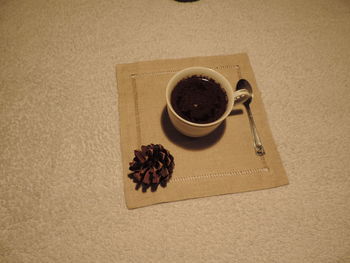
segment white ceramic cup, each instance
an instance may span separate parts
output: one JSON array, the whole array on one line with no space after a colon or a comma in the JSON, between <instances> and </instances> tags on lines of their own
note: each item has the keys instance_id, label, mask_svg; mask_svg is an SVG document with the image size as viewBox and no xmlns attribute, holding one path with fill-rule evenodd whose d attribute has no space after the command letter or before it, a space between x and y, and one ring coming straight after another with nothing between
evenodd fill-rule
<instances>
[{"instance_id":1,"label":"white ceramic cup","mask_svg":"<svg viewBox=\"0 0 350 263\"><path fill-rule=\"evenodd\" d=\"M247 90L243 89L238 91L234 91L230 83L223 75L216 71L212 69L204 67L190 67L182 70L176 73L170 80L167 85L166 92L166 97L167 109L169 117L172 123L177 130L183 134L187 136L194 137L199 137L207 135L213 131L228 117L234 106L236 106L238 101L242 103L246 100L252 96ZM190 77L195 75L200 76L204 76L212 79L218 83L225 91L227 95L228 100L226 109L222 116L218 119L212 122L203 124L191 122L183 118L177 114L171 104L171 95L173 90L179 81L186 78ZM236 98L241 98L244 97L244 100L240 99L239 100Z\"/></svg>"}]
</instances>

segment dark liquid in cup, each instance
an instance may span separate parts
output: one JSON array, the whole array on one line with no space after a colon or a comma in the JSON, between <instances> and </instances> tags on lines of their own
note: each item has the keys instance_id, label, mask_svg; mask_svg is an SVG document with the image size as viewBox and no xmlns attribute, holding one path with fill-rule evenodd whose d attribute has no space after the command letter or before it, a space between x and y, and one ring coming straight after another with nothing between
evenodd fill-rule
<instances>
[{"instance_id":1,"label":"dark liquid in cup","mask_svg":"<svg viewBox=\"0 0 350 263\"><path fill-rule=\"evenodd\" d=\"M226 92L222 89L220 85L212 79L207 77L194 75L190 77L180 80L173 90L171 96L171 104L176 113L183 118L191 122L203 124L215 121L221 117L226 110L228 101Z\"/></svg>"}]
</instances>

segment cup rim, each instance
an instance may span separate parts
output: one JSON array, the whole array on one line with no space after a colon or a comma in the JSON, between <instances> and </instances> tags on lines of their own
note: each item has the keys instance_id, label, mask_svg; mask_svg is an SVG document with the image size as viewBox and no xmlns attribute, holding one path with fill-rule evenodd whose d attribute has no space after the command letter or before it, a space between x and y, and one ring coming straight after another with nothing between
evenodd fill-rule
<instances>
[{"instance_id":1,"label":"cup rim","mask_svg":"<svg viewBox=\"0 0 350 263\"><path fill-rule=\"evenodd\" d=\"M232 110L234 102L233 99L233 91L232 86L228 80L220 73L211 68L199 66L192 67L188 67L181 70L175 73L168 82L166 89L166 100L167 106L176 117L181 121L189 125L194 126L200 128L204 128L214 126L220 123L225 120ZM221 116L221 117L214 121L209 123L197 123L189 121L180 116L174 109L171 103L170 99L172 90L177 83L173 82L181 75L187 75L185 74L193 71L198 71L198 74L206 75L205 72L209 72L214 75L216 75L215 81L217 81L221 84L226 85L231 94L227 94L227 96L230 96L232 101L230 108L229 104L230 99L228 97L228 103L227 107L225 111ZM225 88L225 92L228 93L226 89ZM195 75L196 73L191 74Z\"/></svg>"}]
</instances>

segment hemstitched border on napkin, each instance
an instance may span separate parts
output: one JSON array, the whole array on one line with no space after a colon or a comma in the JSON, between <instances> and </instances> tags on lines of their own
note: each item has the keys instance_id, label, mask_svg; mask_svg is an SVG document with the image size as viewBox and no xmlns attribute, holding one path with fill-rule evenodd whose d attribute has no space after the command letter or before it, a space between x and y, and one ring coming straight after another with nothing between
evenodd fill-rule
<instances>
[{"instance_id":1,"label":"hemstitched border on napkin","mask_svg":"<svg viewBox=\"0 0 350 263\"><path fill-rule=\"evenodd\" d=\"M135 73L130 74L132 84L133 92L133 96L135 104L135 115L137 143L139 145L141 145L142 138L140 121L139 106L138 92L137 88L136 79L137 77L150 76L154 76L175 73L179 71L179 69L175 70L171 70L153 72ZM227 172L225 173L208 173L196 176L182 177L178 177L171 179L175 182L195 181L202 179L213 179L219 177L235 176L248 175L259 173L269 172L270 170L267 166L262 168L256 168L244 170ZM220 65L213 67L208 67L216 70L221 69L235 69L239 79L242 78L241 73L240 66L237 64L232 65L231 63L226 65ZM261 159L265 162L264 158Z\"/></svg>"},{"instance_id":2,"label":"hemstitched border on napkin","mask_svg":"<svg viewBox=\"0 0 350 263\"><path fill-rule=\"evenodd\" d=\"M130 74L130 78L134 79L138 77L154 75L152 76L161 75L167 74L174 73L175 73L181 70L179 69L175 69L177 70L158 71L156 72L152 72L134 73ZM234 68L236 69L238 74L240 75L240 66L238 65L221 65L214 67L210 67L208 68L217 69L229 69Z\"/></svg>"},{"instance_id":3,"label":"hemstitched border on napkin","mask_svg":"<svg viewBox=\"0 0 350 263\"><path fill-rule=\"evenodd\" d=\"M201 179L214 179L218 177L237 176L248 175L252 175L258 173L262 173L261 175L263 175L263 173L268 173L271 170L267 167L263 167L265 168L258 168L243 170L238 171L234 171L223 173L204 174L196 176L182 177L177 177L171 180L174 182L177 182L194 181Z\"/></svg>"}]
</instances>

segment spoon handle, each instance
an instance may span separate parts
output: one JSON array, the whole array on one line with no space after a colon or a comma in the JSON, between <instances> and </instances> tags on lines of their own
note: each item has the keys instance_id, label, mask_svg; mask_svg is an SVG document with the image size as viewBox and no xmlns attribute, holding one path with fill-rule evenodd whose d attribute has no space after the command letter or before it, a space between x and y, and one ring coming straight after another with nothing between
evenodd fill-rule
<instances>
[{"instance_id":1,"label":"spoon handle","mask_svg":"<svg viewBox=\"0 0 350 263\"><path fill-rule=\"evenodd\" d=\"M249 105L246 105L246 108L250 124L251 131L254 139L254 147L257 155L261 156L265 154L265 151L260 139L255 123L251 110Z\"/></svg>"}]
</instances>

